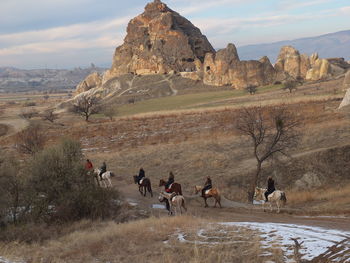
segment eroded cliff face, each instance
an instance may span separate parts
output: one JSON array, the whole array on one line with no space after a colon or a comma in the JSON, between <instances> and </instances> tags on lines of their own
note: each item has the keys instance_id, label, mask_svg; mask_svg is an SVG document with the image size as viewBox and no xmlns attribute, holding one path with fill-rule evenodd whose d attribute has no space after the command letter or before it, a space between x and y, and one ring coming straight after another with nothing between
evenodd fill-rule
<instances>
[{"instance_id":1,"label":"eroded cliff face","mask_svg":"<svg viewBox=\"0 0 350 263\"><path fill-rule=\"evenodd\" d=\"M220 50L215 54L210 53L206 55L202 69L203 71L203 81L207 84L219 86L230 85L236 88L243 88L249 85L256 85L258 86L270 84L274 81L276 72L272 65L267 57L264 57L258 61L240 61L236 48L233 44L229 44L225 49Z\"/></svg>"},{"instance_id":2,"label":"eroded cliff face","mask_svg":"<svg viewBox=\"0 0 350 263\"><path fill-rule=\"evenodd\" d=\"M112 68L108 74L112 76L129 73L140 74L161 74L168 73L172 71L178 72L191 71L196 71L197 67L198 61L203 62L206 53L215 51L205 36L192 23L169 8L163 3L159 1L155 1L146 5L144 13L143 13L130 21L127 30L127 36L125 37L124 44L117 48L114 55Z\"/></svg>"}]
</instances>

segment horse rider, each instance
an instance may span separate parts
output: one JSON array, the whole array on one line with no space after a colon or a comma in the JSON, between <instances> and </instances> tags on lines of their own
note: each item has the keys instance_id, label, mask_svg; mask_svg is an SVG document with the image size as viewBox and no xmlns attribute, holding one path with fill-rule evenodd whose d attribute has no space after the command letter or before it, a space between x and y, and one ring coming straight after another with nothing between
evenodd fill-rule
<instances>
[{"instance_id":1,"label":"horse rider","mask_svg":"<svg viewBox=\"0 0 350 263\"><path fill-rule=\"evenodd\" d=\"M87 174L88 176L93 169L93 166L92 162L88 159L87 158L85 165L85 169L87 172Z\"/></svg>"},{"instance_id":2,"label":"horse rider","mask_svg":"<svg viewBox=\"0 0 350 263\"><path fill-rule=\"evenodd\" d=\"M170 171L168 180L165 185L165 191L169 193L170 191L169 187L175 182L174 175L171 171Z\"/></svg>"},{"instance_id":3,"label":"horse rider","mask_svg":"<svg viewBox=\"0 0 350 263\"><path fill-rule=\"evenodd\" d=\"M141 181L144 177L145 179L145 172L143 168L141 167L139 171L138 180L139 185Z\"/></svg>"},{"instance_id":4,"label":"horse rider","mask_svg":"<svg viewBox=\"0 0 350 263\"><path fill-rule=\"evenodd\" d=\"M271 176L269 176L267 182L267 191L265 193L265 197L267 203L268 200L268 195L269 195L275 191L275 183Z\"/></svg>"},{"instance_id":5,"label":"horse rider","mask_svg":"<svg viewBox=\"0 0 350 263\"><path fill-rule=\"evenodd\" d=\"M202 197L205 197L205 191L206 191L212 188L212 182L210 176L207 176L207 178L204 186L202 190Z\"/></svg>"},{"instance_id":6,"label":"horse rider","mask_svg":"<svg viewBox=\"0 0 350 263\"><path fill-rule=\"evenodd\" d=\"M100 171L99 175L101 180L102 180L102 174L106 172L107 170L106 162L104 160L101 167L100 166Z\"/></svg>"}]
</instances>

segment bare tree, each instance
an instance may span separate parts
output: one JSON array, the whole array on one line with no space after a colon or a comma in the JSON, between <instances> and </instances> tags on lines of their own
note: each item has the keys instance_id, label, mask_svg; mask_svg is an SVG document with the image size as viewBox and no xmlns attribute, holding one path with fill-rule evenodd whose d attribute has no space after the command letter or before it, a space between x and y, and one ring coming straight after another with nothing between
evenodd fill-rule
<instances>
[{"instance_id":1,"label":"bare tree","mask_svg":"<svg viewBox=\"0 0 350 263\"><path fill-rule=\"evenodd\" d=\"M253 152L257 162L257 167L256 172L252 180L248 194L248 200L253 202L254 191L259 181L263 162L267 160L276 154L280 154L287 155L288 150L289 150L296 145L299 137L299 134L297 129L300 125L300 120L296 118L294 114L287 110L285 106L283 106L276 108L269 108L264 110L264 108L260 106L256 107L248 108L243 108L240 112L236 123L236 127L240 133L250 137L253 145Z\"/></svg>"},{"instance_id":2,"label":"bare tree","mask_svg":"<svg viewBox=\"0 0 350 263\"><path fill-rule=\"evenodd\" d=\"M288 82L284 83L282 89L285 90L289 90L290 93L294 92L293 91L293 90L297 90L297 88L296 88L298 84L298 82L290 80L291 81L286 81Z\"/></svg>"},{"instance_id":3,"label":"bare tree","mask_svg":"<svg viewBox=\"0 0 350 263\"><path fill-rule=\"evenodd\" d=\"M22 131L17 134L16 138L17 144L16 143L17 149L18 151L22 153L34 155L37 152L43 148L45 141L45 137L43 132L40 126L36 124L31 124L29 127Z\"/></svg>"},{"instance_id":4,"label":"bare tree","mask_svg":"<svg viewBox=\"0 0 350 263\"><path fill-rule=\"evenodd\" d=\"M257 90L257 86L253 85L249 85L246 87L246 91L249 92L250 95L254 95L255 94Z\"/></svg>"},{"instance_id":5,"label":"bare tree","mask_svg":"<svg viewBox=\"0 0 350 263\"><path fill-rule=\"evenodd\" d=\"M85 119L85 121L88 121L90 116L93 114L99 113L101 110L100 101L95 97L81 96L83 97L79 98L75 104L73 104L72 108L72 112L82 115Z\"/></svg>"},{"instance_id":6,"label":"bare tree","mask_svg":"<svg viewBox=\"0 0 350 263\"><path fill-rule=\"evenodd\" d=\"M105 105L102 109L102 113L112 121L114 116L116 116L118 114L118 110L116 106L109 106Z\"/></svg>"},{"instance_id":7,"label":"bare tree","mask_svg":"<svg viewBox=\"0 0 350 263\"><path fill-rule=\"evenodd\" d=\"M54 110L53 109L49 109L45 111L42 115L42 119L44 120L51 121L49 122L54 123L55 120L58 119L58 114L54 113Z\"/></svg>"}]
</instances>

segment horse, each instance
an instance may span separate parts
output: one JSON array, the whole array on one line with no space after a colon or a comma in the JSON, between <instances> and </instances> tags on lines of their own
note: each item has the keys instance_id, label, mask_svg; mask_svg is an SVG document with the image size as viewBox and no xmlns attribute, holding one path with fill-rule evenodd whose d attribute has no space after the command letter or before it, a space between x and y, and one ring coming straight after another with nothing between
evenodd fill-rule
<instances>
[{"instance_id":1,"label":"horse","mask_svg":"<svg viewBox=\"0 0 350 263\"><path fill-rule=\"evenodd\" d=\"M175 183L175 182L171 184L169 188L171 194L172 192L173 194L173 192L179 195L183 195L182 194L181 184ZM160 179L159 186L159 187L164 186L166 185L166 181L162 179Z\"/></svg>"},{"instance_id":2,"label":"horse","mask_svg":"<svg viewBox=\"0 0 350 263\"><path fill-rule=\"evenodd\" d=\"M113 177L115 176L113 172L109 171L107 171L100 176L99 177L100 171L100 169L95 169L94 171L95 177L97 181L98 185L100 185L99 183L101 182L101 184L103 183L106 188L111 187L112 187L111 177Z\"/></svg>"},{"instance_id":3,"label":"horse","mask_svg":"<svg viewBox=\"0 0 350 263\"><path fill-rule=\"evenodd\" d=\"M175 216L178 211L176 210L180 210L180 214L182 214L182 209L183 207L186 212L187 210L185 203L185 200L183 196L181 195L177 195L175 192L171 193L167 193L163 191L161 191L159 196L158 198L160 202L166 202L166 206L168 211L169 211L169 215L171 215L174 213Z\"/></svg>"},{"instance_id":4,"label":"horse","mask_svg":"<svg viewBox=\"0 0 350 263\"><path fill-rule=\"evenodd\" d=\"M202 196L204 198L205 206L206 207L208 207L207 200L209 198L213 198L215 199L215 203L214 207L216 207L216 204L219 204L220 208L222 208L221 203L221 197L219 191L218 192L217 188L212 188L206 191L205 192L204 197ZM199 194L197 193L202 192L203 187L201 186L195 186L195 194Z\"/></svg>"},{"instance_id":5,"label":"horse","mask_svg":"<svg viewBox=\"0 0 350 263\"><path fill-rule=\"evenodd\" d=\"M140 191L141 195L146 196L146 189L151 195L152 198L153 196L153 194L151 186L151 182L149 178L143 178L141 184L139 184L138 177L136 174L134 177L133 175L134 181L134 183L139 185L139 193Z\"/></svg>"},{"instance_id":6,"label":"horse","mask_svg":"<svg viewBox=\"0 0 350 263\"><path fill-rule=\"evenodd\" d=\"M268 195L268 201L270 206L270 210L272 213L273 209L272 204L273 202L276 203L277 209L277 213L279 213L281 204L284 205L285 205L287 201L285 192L279 190L275 190L274 192ZM267 190L267 189L256 187L255 189L254 198L255 200L260 201L264 201L263 204L263 209L265 212L265 203L266 205L265 193Z\"/></svg>"}]
</instances>

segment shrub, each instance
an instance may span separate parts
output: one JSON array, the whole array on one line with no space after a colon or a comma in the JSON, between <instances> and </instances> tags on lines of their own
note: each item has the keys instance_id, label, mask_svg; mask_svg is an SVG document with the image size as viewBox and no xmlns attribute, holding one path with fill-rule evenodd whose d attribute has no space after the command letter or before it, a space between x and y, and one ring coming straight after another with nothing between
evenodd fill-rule
<instances>
[{"instance_id":1,"label":"shrub","mask_svg":"<svg viewBox=\"0 0 350 263\"><path fill-rule=\"evenodd\" d=\"M22 194L24 190L24 181L20 174L19 164L14 157L7 154L1 151L0 168L0 222L10 222L17 223L19 217L20 218L22 213L25 213L26 208L25 203L23 199L24 195Z\"/></svg>"},{"instance_id":2,"label":"shrub","mask_svg":"<svg viewBox=\"0 0 350 263\"><path fill-rule=\"evenodd\" d=\"M37 124L30 124L29 127L24 130L20 132L16 135L16 140L17 142L16 147L19 152L26 154L32 154L32 155L41 150L42 150L46 139L43 132L42 128Z\"/></svg>"},{"instance_id":3,"label":"shrub","mask_svg":"<svg viewBox=\"0 0 350 263\"><path fill-rule=\"evenodd\" d=\"M111 216L118 211L118 202L115 202L119 197L117 192L113 189L106 189L95 186L93 179L87 176L82 164L82 155L80 143L70 139L65 139L59 145L48 148L35 156L31 165L30 170L32 176L30 185L33 190L32 194L33 208L32 214L34 221L57 222L65 222L77 220L84 218L96 219L101 218L103 219Z\"/></svg>"}]
</instances>

